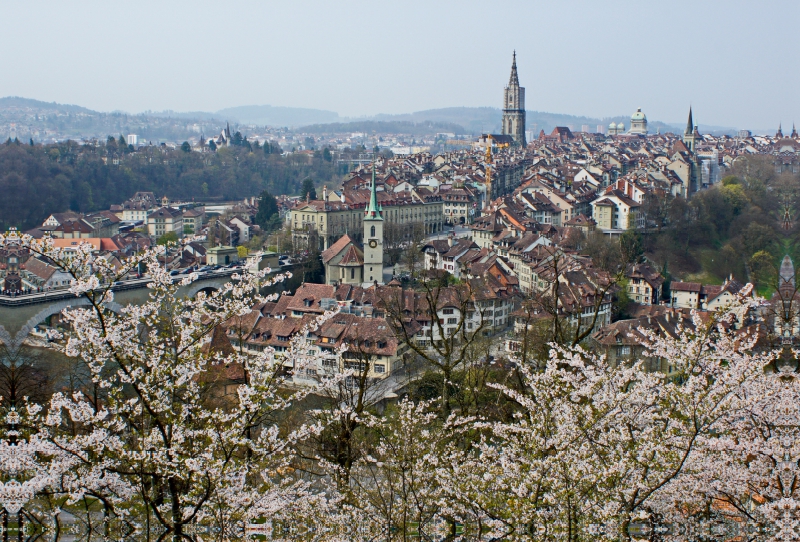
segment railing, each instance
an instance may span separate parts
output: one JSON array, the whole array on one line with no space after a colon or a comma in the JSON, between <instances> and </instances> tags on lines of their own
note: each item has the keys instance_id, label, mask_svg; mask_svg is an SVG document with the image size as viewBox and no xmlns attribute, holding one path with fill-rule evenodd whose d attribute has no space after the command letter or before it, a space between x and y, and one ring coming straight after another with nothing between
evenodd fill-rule
<instances>
[{"instance_id":1,"label":"railing","mask_svg":"<svg viewBox=\"0 0 800 542\"><path fill-rule=\"evenodd\" d=\"M0 295L0 306L7 306L11 307L45 303L50 301L73 298L77 296L69 291L68 286L61 289L43 292L35 292L13 296L5 295ZM144 288L151 281L150 277L126 281L122 281L118 284L112 284L110 289L115 292ZM205 272L200 274L197 280L229 276L242 270L239 268L234 268ZM171 277L173 283L182 280L187 275L176 275Z\"/></svg>"}]
</instances>

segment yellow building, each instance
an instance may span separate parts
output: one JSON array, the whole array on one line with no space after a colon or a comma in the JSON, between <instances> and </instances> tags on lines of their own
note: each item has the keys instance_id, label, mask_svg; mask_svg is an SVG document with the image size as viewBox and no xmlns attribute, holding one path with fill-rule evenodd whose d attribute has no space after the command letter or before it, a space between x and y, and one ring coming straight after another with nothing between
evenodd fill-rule
<instances>
[{"instance_id":1,"label":"yellow building","mask_svg":"<svg viewBox=\"0 0 800 542\"><path fill-rule=\"evenodd\" d=\"M299 201L291 211L290 219L293 238L296 247L306 246L310 237L318 236L318 250L325 250L346 234L355 242L363 242L363 218L370 199L370 190L345 190L341 192L323 192L323 200ZM441 231L443 226L443 204L440 196L420 193L415 190L410 192L396 193L377 191L377 200L381 208L386 230L398 226L417 224L424 224L425 235Z\"/></svg>"}]
</instances>

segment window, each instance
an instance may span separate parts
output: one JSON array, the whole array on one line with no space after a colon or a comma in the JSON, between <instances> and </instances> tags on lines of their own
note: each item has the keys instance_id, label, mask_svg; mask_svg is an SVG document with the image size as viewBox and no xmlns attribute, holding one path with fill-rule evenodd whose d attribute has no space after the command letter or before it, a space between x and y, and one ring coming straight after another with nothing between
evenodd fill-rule
<instances>
[{"instance_id":1,"label":"window","mask_svg":"<svg viewBox=\"0 0 800 542\"><path fill-rule=\"evenodd\" d=\"M376 235L376 229L374 225L372 227L371 225L370 235L371 237L375 237Z\"/></svg>"},{"instance_id":2,"label":"window","mask_svg":"<svg viewBox=\"0 0 800 542\"><path fill-rule=\"evenodd\" d=\"M447 324L457 324L457 318L448 318L447 320Z\"/></svg>"},{"instance_id":3,"label":"window","mask_svg":"<svg viewBox=\"0 0 800 542\"><path fill-rule=\"evenodd\" d=\"M443 314L448 315L452 314L454 313L454 309L450 308L443 309Z\"/></svg>"},{"instance_id":4,"label":"window","mask_svg":"<svg viewBox=\"0 0 800 542\"><path fill-rule=\"evenodd\" d=\"M376 364L374 367L374 372L377 373L385 373L385 365L381 364Z\"/></svg>"}]
</instances>

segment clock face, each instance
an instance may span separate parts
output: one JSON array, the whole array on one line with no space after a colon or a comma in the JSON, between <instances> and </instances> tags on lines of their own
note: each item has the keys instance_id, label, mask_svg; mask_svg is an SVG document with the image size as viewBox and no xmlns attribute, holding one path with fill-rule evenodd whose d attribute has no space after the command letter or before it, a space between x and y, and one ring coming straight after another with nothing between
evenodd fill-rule
<instances>
[{"instance_id":1,"label":"clock face","mask_svg":"<svg viewBox=\"0 0 800 542\"><path fill-rule=\"evenodd\" d=\"M372 248L376 248L377 246L377 241L374 239L373 239L369 241L369 246Z\"/></svg>"}]
</instances>

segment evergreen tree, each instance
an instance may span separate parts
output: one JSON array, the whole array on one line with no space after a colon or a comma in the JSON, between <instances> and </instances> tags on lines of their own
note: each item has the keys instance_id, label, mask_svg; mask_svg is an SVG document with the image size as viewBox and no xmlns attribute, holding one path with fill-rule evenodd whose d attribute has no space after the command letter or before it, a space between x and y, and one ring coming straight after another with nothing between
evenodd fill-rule
<instances>
[{"instance_id":1,"label":"evergreen tree","mask_svg":"<svg viewBox=\"0 0 800 542\"><path fill-rule=\"evenodd\" d=\"M209 147L212 151L216 151L217 147L214 141L210 139L209 143Z\"/></svg>"},{"instance_id":2,"label":"evergreen tree","mask_svg":"<svg viewBox=\"0 0 800 542\"><path fill-rule=\"evenodd\" d=\"M260 196L258 210L254 220L254 222L258 225L265 231L269 231L272 227L275 219L278 215L278 208L276 198L267 191L263 191Z\"/></svg>"},{"instance_id":3,"label":"evergreen tree","mask_svg":"<svg viewBox=\"0 0 800 542\"><path fill-rule=\"evenodd\" d=\"M316 200L317 197L314 185L313 180L307 177L302 183L301 194L301 199L306 199L307 195L309 200Z\"/></svg>"},{"instance_id":4,"label":"evergreen tree","mask_svg":"<svg viewBox=\"0 0 800 542\"><path fill-rule=\"evenodd\" d=\"M181 150L186 153L191 152L191 147L188 141L184 141L181 146Z\"/></svg>"}]
</instances>

